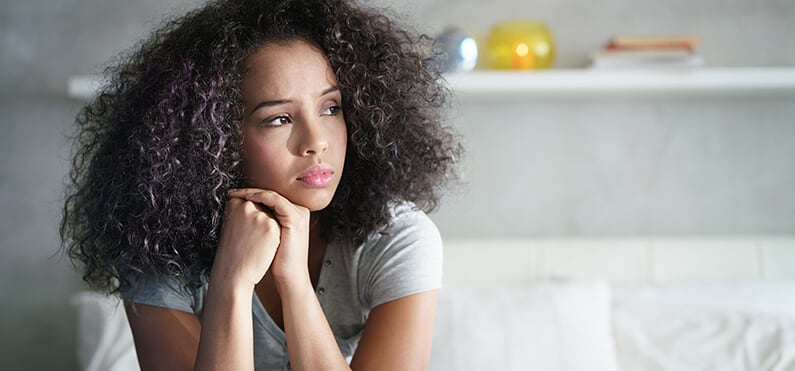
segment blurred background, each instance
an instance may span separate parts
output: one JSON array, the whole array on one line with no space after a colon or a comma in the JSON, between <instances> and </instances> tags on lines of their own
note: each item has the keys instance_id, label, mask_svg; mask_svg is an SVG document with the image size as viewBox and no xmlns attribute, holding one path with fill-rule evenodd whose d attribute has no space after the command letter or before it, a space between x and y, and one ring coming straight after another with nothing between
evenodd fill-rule
<instances>
[{"instance_id":1,"label":"blurred background","mask_svg":"<svg viewBox=\"0 0 795 371\"><path fill-rule=\"evenodd\" d=\"M528 97L490 96L483 93L457 97L450 117L467 147L462 183L451 191L433 217L446 239L473 237L759 235L793 234L795 227L795 97L791 91L638 94L533 94ZM180 13L200 3L187 0L3 0L0 4L0 238L0 296L0 363L6 369L77 370L75 312L68 298L85 287L69 262L60 255L57 229L62 205L62 188L68 168L73 119L84 100L67 95L69 77L98 74L105 63L149 34L166 14ZM481 42L495 22L516 17L543 20L554 35L558 53L552 69L580 69L589 65L589 56L616 34L687 34L701 37L699 52L708 67L795 67L795 2L788 0L545 0L529 1L415 0L407 1L369 0L372 5L388 7L420 31L433 35L453 25Z\"/></svg>"}]
</instances>

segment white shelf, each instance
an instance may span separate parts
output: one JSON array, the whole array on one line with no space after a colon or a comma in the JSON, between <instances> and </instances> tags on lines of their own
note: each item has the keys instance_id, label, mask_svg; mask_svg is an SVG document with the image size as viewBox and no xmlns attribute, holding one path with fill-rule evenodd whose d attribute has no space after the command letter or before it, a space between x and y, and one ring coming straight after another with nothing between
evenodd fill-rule
<instances>
[{"instance_id":1,"label":"white shelf","mask_svg":"<svg viewBox=\"0 0 795 371\"><path fill-rule=\"evenodd\" d=\"M741 68L708 68L641 70L603 70L581 69L530 71L478 71L447 75L446 79L457 96L508 95L522 96L527 95L616 93L686 93L690 92L713 94L737 92L741 93L780 92L795 93L795 67L745 67ZM87 99L93 96L101 83L101 78L94 76L77 76L70 78L68 86L68 96L78 99Z\"/></svg>"},{"instance_id":2,"label":"white shelf","mask_svg":"<svg viewBox=\"0 0 795 371\"><path fill-rule=\"evenodd\" d=\"M795 67L760 67L756 68L711 68L639 70L606 70L584 69L529 71L475 71L467 73L451 74L446 76L449 85L458 96L483 95L524 95L565 93L572 94L613 93L718 93L745 92L749 93L768 92L786 92L795 93Z\"/></svg>"}]
</instances>

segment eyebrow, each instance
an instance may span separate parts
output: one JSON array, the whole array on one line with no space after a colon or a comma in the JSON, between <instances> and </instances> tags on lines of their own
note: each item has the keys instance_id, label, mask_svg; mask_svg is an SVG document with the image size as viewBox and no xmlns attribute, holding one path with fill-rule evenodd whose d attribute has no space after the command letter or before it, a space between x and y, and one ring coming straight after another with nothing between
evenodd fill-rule
<instances>
[{"instance_id":1,"label":"eyebrow","mask_svg":"<svg viewBox=\"0 0 795 371\"><path fill-rule=\"evenodd\" d=\"M262 108L276 106L286 104L292 102L292 100L286 99L281 99L279 100L275 100L265 101L261 102L254 107L249 114L250 115ZM340 90L338 86L333 86L323 90L318 96L321 97Z\"/></svg>"}]
</instances>

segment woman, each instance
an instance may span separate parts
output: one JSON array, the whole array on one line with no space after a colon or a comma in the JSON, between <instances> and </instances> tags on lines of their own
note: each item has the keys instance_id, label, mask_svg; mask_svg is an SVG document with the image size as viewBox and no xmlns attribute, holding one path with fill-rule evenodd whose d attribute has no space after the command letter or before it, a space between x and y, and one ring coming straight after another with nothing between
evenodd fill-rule
<instances>
[{"instance_id":1,"label":"woman","mask_svg":"<svg viewBox=\"0 0 795 371\"><path fill-rule=\"evenodd\" d=\"M460 147L442 121L441 109L448 94L436 74L425 68L423 47L386 17L346 1L227 1L216 1L166 24L110 73L112 82L80 113L77 147L61 232L69 255L84 266L84 279L94 287L122 294L143 370L227 369L248 370L425 369L430 354L434 311L441 282L441 238L425 212L435 207L442 185L450 178Z\"/></svg>"}]
</instances>

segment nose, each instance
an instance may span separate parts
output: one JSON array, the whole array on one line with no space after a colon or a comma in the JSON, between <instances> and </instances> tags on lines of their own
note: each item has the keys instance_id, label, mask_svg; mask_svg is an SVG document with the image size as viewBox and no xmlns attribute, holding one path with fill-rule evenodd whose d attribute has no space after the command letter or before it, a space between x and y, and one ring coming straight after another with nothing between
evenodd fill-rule
<instances>
[{"instance_id":1,"label":"nose","mask_svg":"<svg viewBox=\"0 0 795 371\"><path fill-rule=\"evenodd\" d=\"M328 147L327 133L323 127L323 123L318 118L305 121L300 127L298 135L299 153L302 156L308 156L314 154L319 154L325 151Z\"/></svg>"}]
</instances>

